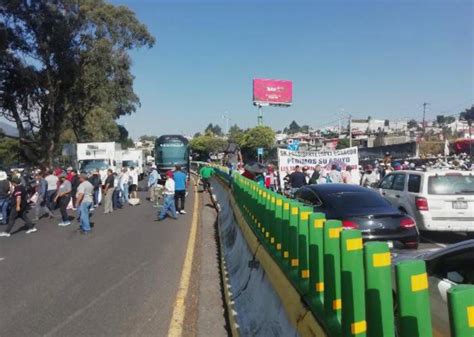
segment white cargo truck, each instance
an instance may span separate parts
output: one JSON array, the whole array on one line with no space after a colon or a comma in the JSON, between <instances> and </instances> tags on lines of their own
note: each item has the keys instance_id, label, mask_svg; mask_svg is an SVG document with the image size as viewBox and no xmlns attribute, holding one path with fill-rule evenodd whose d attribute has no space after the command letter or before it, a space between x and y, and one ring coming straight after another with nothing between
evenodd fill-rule
<instances>
[{"instance_id":1,"label":"white cargo truck","mask_svg":"<svg viewBox=\"0 0 474 337\"><path fill-rule=\"evenodd\" d=\"M104 184L107 177L107 170L111 168L114 172L118 172L122 167L122 155L121 144L114 142L96 142L92 143L77 143L77 159L78 167L81 172L85 172L89 174L98 169L99 170L102 182Z\"/></svg>"},{"instance_id":2,"label":"white cargo truck","mask_svg":"<svg viewBox=\"0 0 474 337\"><path fill-rule=\"evenodd\" d=\"M143 178L145 161L144 163L144 155L142 150L136 149L128 149L122 151L122 166L130 168L133 167L135 168L139 175L140 180L141 179Z\"/></svg>"}]
</instances>

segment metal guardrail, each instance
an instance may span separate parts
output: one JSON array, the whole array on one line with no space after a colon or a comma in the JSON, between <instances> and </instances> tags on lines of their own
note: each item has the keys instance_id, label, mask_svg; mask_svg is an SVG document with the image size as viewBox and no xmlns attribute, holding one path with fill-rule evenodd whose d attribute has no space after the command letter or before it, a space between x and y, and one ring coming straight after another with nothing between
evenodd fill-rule
<instances>
[{"instance_id":1,"label":"metal guardrail","mask_svg":"<svg viewBox=\"0 0 474 337\"><path fill-rule=\"evenodd\" d=\"M392 282L392 268L390 251L386 243L374 242L363 244L360 230L342 230L342 222L335 220L326 220L324 213L314 213L312 208L273 192L236 173L230 174L227 168L216 169L217 174L231 185L234 197L248 224L275 260L319 321L330 337L343 336L395 337L397 329L399 337L433 337L428 284L425 262L421 260L410 260L401 262L395 265L398 312L394 313L394 306ZM457 286L449 291L448 298L452 337L474 337L474 286Z\"/></svg>"}]
</instances>

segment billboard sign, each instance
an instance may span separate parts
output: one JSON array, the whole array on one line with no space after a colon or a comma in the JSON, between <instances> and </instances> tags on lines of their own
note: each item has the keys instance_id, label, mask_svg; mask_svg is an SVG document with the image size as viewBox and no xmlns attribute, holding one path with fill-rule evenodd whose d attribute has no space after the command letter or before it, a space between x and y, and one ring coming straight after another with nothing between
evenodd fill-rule
<instances>
[{"instance_id":1,"label":"billboard sign","mask_svg":"<svg viewBox=\"0 0 474 337\"><path fill-rule=\"evenodd\" d=\"M268 106L266 105L279 106L288 106L292 104L292 81L284 80L262 79L253 79L253 104L255 105Z\"/></svg>"}]
</instances>

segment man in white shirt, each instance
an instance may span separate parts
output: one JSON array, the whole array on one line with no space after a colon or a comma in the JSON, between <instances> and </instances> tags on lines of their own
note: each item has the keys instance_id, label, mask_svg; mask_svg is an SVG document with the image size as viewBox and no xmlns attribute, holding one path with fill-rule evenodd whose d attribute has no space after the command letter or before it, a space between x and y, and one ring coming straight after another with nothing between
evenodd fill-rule
<instances>
[{"instance_id":1,"label":"man in white shirt","mask_svg":"<svg viewBox=\"0 0 474 337\"><path fill-rule=\"evenodd\" d=\"M158 217L158 221L162 221L169 215L176 220L177 218L174 198L175 194L175 183L173 177L173 172L168 171L163 193L164 198L163 205Z\"/></svg>"},{"instance_id":2,"label":"man in white shirt","mask_svg":"<svg viewBox=\"0 0 474 337\"><path fill-rule=\"evenodd\" d=\"M54 211L55 207L54 198L56 194L58 187L59 178L55 175L54 174L53 170L50 170L45 178L45 179L47 183L47 190L45 198L45 202L48 209L52 212Z\"/></svg>"},{"instance_id":3,"label":"man in white shirt","mask_svg":"<svg viewBox=\"0 0 474 337\"><path fill-rule=\"evenodd\" d=\"M138 198L137 189L138 191L138 174L137 169L136 171L134 167L131 167L129 174L131 179L131 184L129 188L130 196L132 198Z\"/></svg>"}]
</instances>

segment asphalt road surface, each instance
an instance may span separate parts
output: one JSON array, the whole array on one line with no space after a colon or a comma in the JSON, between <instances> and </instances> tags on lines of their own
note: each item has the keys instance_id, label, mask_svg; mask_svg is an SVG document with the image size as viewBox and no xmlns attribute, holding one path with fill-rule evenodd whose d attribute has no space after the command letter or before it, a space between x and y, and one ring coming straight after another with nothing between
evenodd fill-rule
<instances>
[{"instance_id":1,"label":"asphalt road surface","mask_svg":"<svg viewBox=\"0 0 474 337\"><path fill-rule=\"evenodd\" d=\"M78 226L76 220L70 227L57 227L58 220L42 220L37 224L38 232L28 235L22 230L8 238L0 238L0 336L29 336L166 336L180 278L192 216L193 196L190 192L187 201L188 214L180 216L177 221L170 219L155 223L156 209L141 195L142 204L134 207L130 206L107 215L102 214L102 207L95 211L92 220L95 224L92 235L81 235L76 230ZM14 230L22 225L19 219Z\"/></svg>"}]
</instances>

